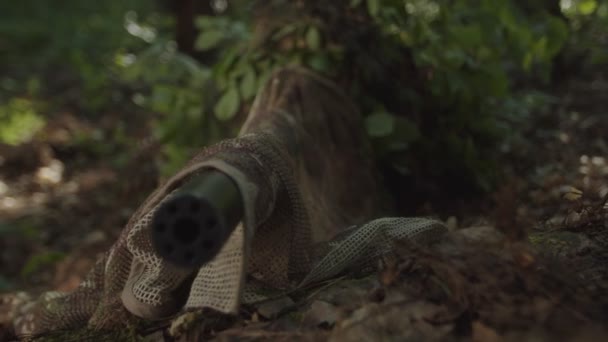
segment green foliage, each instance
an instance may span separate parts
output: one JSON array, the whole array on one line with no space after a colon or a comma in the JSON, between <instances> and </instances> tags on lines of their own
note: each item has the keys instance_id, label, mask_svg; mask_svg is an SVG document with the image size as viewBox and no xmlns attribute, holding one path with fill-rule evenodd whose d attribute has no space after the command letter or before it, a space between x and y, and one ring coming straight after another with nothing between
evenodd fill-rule
<instances>
[{"instance_id":1,"label":"green foliage","mask_svg":"<svg viewBox=\"0 0 608 342\"><path fill-rule=\"evenodd\" d=\"M539 75L546 79L550 70L552 58L559 52L567 37L567 26L560 20L542 11L529 15L511 1L427 1L406 1L405 12L400 13L398 5L385 5L374 19L388 39L393 37L395 43L406 47L411 51L416 69L425 71L423 84L424 90L418 94L424 96L423 101L415 110L434 117L423 121L434 121L422 133L421 139L416 145L417 149L439 160L431 163L421 155L411 161L425 164L439 176L443 174L455 174L475 182L484 189L489 189L495 178L495 167L493 161L497 142L505 132L501 132L497 123L499 104L509 99L514 76Z\"/></svg>"},{"instance_id":2,"label":"green foliage","mask_svg":"<svg viewBox=\"0 0 608 342\"><path fill-rule=\"evenodd\" d=\"M366 127L380 159L400 173L415 177L423 170L438 178L454 175L487 190L496 179L495 152L508 135L510 127L502 123L513 105L528 106L513 90L525 84L549 82L553 62L569 38L587 41L586 32L598 32L607 27L608 4L595 0L561 1L570 25L547 6L552 1L478 0L375 0L299 1L277 0L252 3L244 0L229 0L229 9L215 15L196 18L195 25L200 32L194 44L199 53L194 57L179 53L169 28L174 18L145 0L90 2L70 0L49 4L26 0L18 5L8 2L0 3L0 72L0 97L10 108L11 98L44 98L91 112L102 112L114 103L138 105L151 112L153 133L163 144L165 173L171 173L198 148L235 133L258 89L276 68L292 64L303 65L336 80L356 102L366 120ZM10 109L19 124L4 118L0 139L17 143L28 137L37 128L36 112ZM592 60L598 63L608 60L606 49L589 49Z\"/></svg>"},{"instance_id":3,"label":"green foliage","mask_svg":"<svg viewBox=\"0 0 608 342\"><path fill-rule=\"evenodd\" d=\"M152 44L137 56L129 55L129 63L115 63L123 82L133 85L138 85L137 90L131 98L134 103L158 114L154 117L153 126L153 133L156 138L163 143L163 152L165 159L162 166L163 174L170 174L180 167L192 154L196 148L219 139L223 135L227 135L224 131L225 127L219 127L219 120L208 114L215 104L211 100L220 92L208 86L211 76L211 70L207 67L201 65L191 57L187 56L176 51L175 43L164 40L160 40ZM229 116L233 113L224 114Z\"/></svg>"},{"instance_id":4,"label":"green foliage","mask_svg":"<svg viewBox=\"0 0 608 342\"><path fill-rule=\"evenodd\" d=\"M498 122L504 101L513 101L511 93L515 81L529 79L548 80L552 61L562 48L568 36L568 28L563 20L550 14L541 7L531 11L510 0L372 0L354 1L312 2L300 6L287 1L278 1L256 8L256 16L248 15L240 1L231 2L236 9L217 16L198 17L196 24L200 31L195 47L213 57L214 63L200 66L192 60L192 75L202 74L201 82L191 82L196 77L176 76L166 85L155 79L152 93L147 96L148 104L157 111L171 114L159 123L166 141L176 145L173 151L185 150L197 143L208 143L217 137L208 131L203 135L203 126L226 127L249 107L257 89L277 67L292 64L305 65L331 78L350 80L344 85L367 117L366 126L379 156L401 173L409 174L412 164L422 165L435 176L457 175L483 189L489 189L496 178L495 151L507 132ZM155 58L155 75L163 75L163 83L181 73L165 71ZM140 57L141 75L148 75L150 64ZM184 57L174 53L169 59L175 63ZM171 137L170 132L178 132L186 139ZM187 132L188 127L197 127L198 131ZM180 95L193 90L193 96ZM189 100L177 101L180 96Z\"/></svg>"},{"instance_id":5,"label":"green foliage","mask_svg":"<svg viewBox=\"0 0 608 342\"><path fill-rule=\"evenodd\" d=\"M572 31L572 38L569 43L568 50L568 54L572 62L582 66L586 64L607 66L608 64L608 23L608 5L607 1L587 0L561 1L563 14L568 18Z\"/></svg>"},{"instance_id":6,"label":"green foliage","mask_svg":"<svg viewBox=\"0 0 608 342\"><path fill-rule=\"evenodd\" d=\"M564 14L570 17L583 16L587 16L593 14L597 9L599 4L597 0L571 0L569 1L562 1L562 7Z\"/></svg>"},{"instance_id":7,"label":"green foliage","mask_svg":"<svg viewBox=\"0 0 608 342\"><path fill-rule=\"evenodd\" d=\"M0 99L25 93L32 93L32 84L40 92L39 96L48 95L59 106L68 105L76 105L89 112L97 112L107 107L119 98L112 88L114 75L107 68L117 51L139 48L154 35L153 30L149 29L147 35L135 29L133 25L134 8L138 8L145 14L151 11L144 0L104 1L93 2L89 1L68 0L59 2L43 2L32 0L25 0L17 3L4 1L0 3L0 76ZM128 29L140 35L129 34Z\"/></svg>"},{"instance_id":8,"label":"green foliage","mask_svg":"<svg viewBox=\"0 0 608 342\"><path fill-rule=\"evenodd\" d=\"M237 85L231 85L220 98L217 103L214 110L216 117L220 120L225 121L233 118L239 108L240 100L239 91Z\"/></svg>"},{"instance_id":9,"label":"green foliage","mask_svg":"<svg viewBox=\"0 0 608 342\"><path fill-rule=\"evenodd\" d=\"M232 42L238 42L248 38L248 32L245 23L238 21L234 21L229 18L223 17L215 17L201 16L196 21L196 26L200 29L200 34L196 42L196 48L202 51L210 50L216 48L227 45Z\"/></svg>"},{"instance_id":10,"label":"green foliage","mask_svg":"<svg viewBox=\"0 0 608 342\"><path fill-rule=\"evenodd\" d=\"M27 99L19 98L14 98L4 105L0 105L0 142L13 145L17 145L23 142L30 140L35 133L44 125L45 121L36 111L33 103Z\"/></svg>"}]
</instances>

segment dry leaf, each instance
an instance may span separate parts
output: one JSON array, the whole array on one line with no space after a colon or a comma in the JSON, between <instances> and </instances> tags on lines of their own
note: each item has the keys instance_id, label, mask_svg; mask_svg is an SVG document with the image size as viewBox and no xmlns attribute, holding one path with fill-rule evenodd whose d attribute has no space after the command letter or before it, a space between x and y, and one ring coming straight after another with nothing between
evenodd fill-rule
<instances>
[{"instance_id":1,"label":"dry leaf","mask_svg":"<svg viewBox=\"0 0 608 342\"><path fill-rule=\"evenodd\" d=\"M496 342L503 341L503 338L493 329L485 325L479 321L475 321L472 325L472 342Z\"/></svg>"},{"instance_id":2,"label":"dry leaf","mask_svg":"<svg viewBox=\"0 0 608 342\"><path fill-rule=\"evenodd\" d=\"M302 324L309 326L318 326L322 325L333 326L338 319L340 315L339 310L336 306L327 302L316 300L318 301L313 302L310 308L304 315L302 319Z\"/></svg>"},{"instance_id":3,"label":"dry leaf","mask_svg":"<svg viewBox=\"0 0 608 342\"><path fill-rule=\"evenodd\" d=\"M259 315L267 319L271 319L276 317L282 312L286 309L294 305L294 301L290 298L285 296L277 299L261 303L257 308Z\"/></svg>"}]
</instances>

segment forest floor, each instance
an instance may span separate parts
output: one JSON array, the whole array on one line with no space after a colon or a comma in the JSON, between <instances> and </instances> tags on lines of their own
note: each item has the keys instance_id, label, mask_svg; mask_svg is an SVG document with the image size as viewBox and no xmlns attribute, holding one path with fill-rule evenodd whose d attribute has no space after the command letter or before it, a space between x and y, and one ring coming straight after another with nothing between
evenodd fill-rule
<instances>
[{"instance_id":1,"label":"forest floor","mask_svg":"<svg viewBox=\"0 0 608 342\"><path fill-rule=\"evenodd\" d=\"M440 213L452 231L448 237L428 251L405 245L399 247L394 255L379 262L377 273L361 278L340 278L308 291L247 307L235 318L218 317L198 312L186 313L162 329L148 332L146 339L152 341L175 340L191 341L213 337L223 340L318 340L471 340L476 341L531 340L605 340L608 336L608 296L608 272L602 267L608 259L608 236L605 216L608 191L608 112L608 75L597 75L593 80L572 81L553 92L555 101L549 108L530 117L518 131L503 159L507 180L496 192L478 202L492 205L470 204L466 211ZM129 147L129 153L117 153L123 146L109 142L107 136L121 119L120 114L104 116L103 122L90 122L65 113L53 119L37 140L18 146L0 145L0 292L16 291L71 290L77 286L99 255L110 247L133 211L156 186L159 177L155 161L159 146L147 142L148 131L136 121L125 128L125 133L138 139L139 145ZM433 204L422 204L426 211Z\"/></svg>"}]
</instances>

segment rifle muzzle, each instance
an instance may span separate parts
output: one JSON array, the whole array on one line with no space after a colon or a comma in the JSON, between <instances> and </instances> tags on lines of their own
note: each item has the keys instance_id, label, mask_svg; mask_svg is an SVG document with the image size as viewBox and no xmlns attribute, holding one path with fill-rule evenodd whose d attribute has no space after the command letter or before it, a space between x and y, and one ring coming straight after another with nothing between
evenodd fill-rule
<instances>
[{"instance_id":1,"label":"rifle muzzle","mask_svg":"<svg viewBox=\"0 0 608 342\"><path fill-rule=\"evenodd\" d=\"M213 259L219 252L231 234L243 217L243 206L241 194L237 186L233 180L222 172L215 170L209 170L194 176L174 193L171 198L160 206L153 217L151 230L153 246L156 251L161 257L175 265L186 268L198 268Z\"/></svg>"}]
</instances>

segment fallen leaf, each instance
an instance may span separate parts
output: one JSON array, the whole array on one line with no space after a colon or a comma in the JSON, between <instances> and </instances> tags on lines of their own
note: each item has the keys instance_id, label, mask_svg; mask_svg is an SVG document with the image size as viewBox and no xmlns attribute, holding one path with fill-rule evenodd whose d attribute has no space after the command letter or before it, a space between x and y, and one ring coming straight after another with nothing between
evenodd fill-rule
<instances>
[{"instance_id":1,"label":"fallen leaf","mask_svg":"<svg viewBox=\"0 0 608 342\"><path fill-rule=\"evenodd\" d=\"M307 326L320 326L325 325L329 327L333 326L338 319L340 315L339 310L336 306L327 302L316 300L318 301L313 302L310 308L304 315L302 319L302 323Z\"/></svg>"},{"instance_id":2,"label":"fallen leaf","mask_svg":"<svg viewBox=\"0 0 608 342\"><path fill-rule=\"evenodd\" d=\"M267 319L272 319L278 316L282 312L286 309L294 305L294 301L290 298L285 296L277 299L264 302L258 305L257 310L259 315Z\"/></svg>"},{"instance_id":3,"label":"fallen leaf","mask_svg":"<svg viewBox=\"0 0 608 342\"><path fill-rule=\"evenodd\" d=\"M494 342L503 341L503 338L493 329L485 325L479 321L475 321L472 325L472 341L477 342Z\"/></svg>"}]
</instances>

